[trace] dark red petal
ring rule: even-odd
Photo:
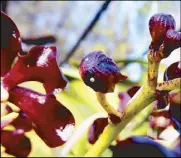
[[[16,129],[21,129],[25,131],[26,132],[31,130],[32,128],[32,123],[29,119],[27,115],[22,111],[19,111],[19,115],[18,116],[14,121],[9,124],[13,125]],[[13,112],[13,109],[10,107],[12,106],[6,105],[6,108],[5,106],[7,113],[9,113]]]
[[[11,107],[12,106],[6,105],[6,107],[5,107],[8,114],[14,111],[13,110]]]
[[[179,61],[177,62],[176,62],[172,64],[165,70],[164,75],[164,81],[166,81],[181,77],[181,67],[180,66],[181,62]]]
[[[1,133],[1,143],[5,148],[5,152],[14,156],[19,157],[27,157],[31,151],[31,143],[29,139],[25,136],[23,131],[19,130],[11,131],[6,130],[2,130]]]
[[[106,93],[115,91],[114,90],[115,84],[119,82],[121,80],[126,80],[127,78],[127,77],[122,75],[120,72],[119,68],[116,65],[114,61],[103,54],[104,53],[100,51],[97,51],[90,53],[86,56],[85,56],[81,62],[79,69],[81,77],[85,84],[93,89],[94,91],[99,92]]]
[[[151,115],[151,118],[149,122],[151,128],[156,129],[164,130],[166,128],[171,125],[174,125],[174,122],[172,121],[170,112],[167,110],[162,110],[160,111],[153,111]]]
[[[146,136],[135,136],[130,138],[129,138],[125,140],[120,141],[115,147],[113,146],[110,147],[113,152],[113,157],[166,157],[175,157],[175,155],[172,151],[167,148],[156,142],[152,139]]]
[[[11,124],[12,125],[17,129],[21,129],[25,131],[25,132],[30,131],[33,127],[32,128],[32,123],[29,119],[27,115],[22,111],[21,112],[20,110],[19,115]]]
[[[181,110],[180,104],[171,103],[170,107],[170,111],[171,115],[177,119],[177,120],[181,122],[181,112],[180,108]]]
[[[156,102],[157,106],[157,109],[164,109],[169,103],[169,95],[168,91],[156,91],[156,96],[157,104]]]
[[[132,98],[140,88],[140,86],[134,86],[130,87],[127,91],[128,95]]]
[[[2,83],[4,87],[8,90],[12,89],[13,88],[20,83],[24,82],[25,81],[37,81],[42,82],[45,89],[47,93],[53,93],[57,91],[58,90],[63,89],[67,86],[67,81],[65,77],[62,73],[60,69],[57,64],[56,57],[56,47],[52,46],[36,46],[31,49],[27,55],[23,56],[19,55],[17,63],[14,66],[4,77]]]
[[[65,134],[70,134],[70,131],[72,131],[75,123],[74,118],[70,111],[59,102],[56,99],[54,95],[44,95],[23,87],[16,87],[10,91],[9,101],[13,103],[26,113],[29,118],[33,123],[33,126],[36,132],[49,147],[55,147],[59,146],[63,144],[67,141],[67,135]]]
[[[21,40],[19,31],[17,27],[10,17],[9,17],[4,13],[1,10],[1,77],[5,75],[10,69],[13,61],[17,54],[22,52],[21,44]]]
[[[100,119],[96,119],[91,126],[88,132],[88,139],[89,143],[94,144],[98,139],[100,135],[103,131],[104,129],[108,124],[108,118],[98,118]]]
[[[165,36],[167,31],[170,29],[171,29],[175,30],[176,24],[174,18],[170,15],[168,14],[159,13],[155,14],[150,18],[149,23],[149,28],[152,39],[152,46],[156,48],[154,49],[158,49],[161,44],[163,43],[164,39]]]

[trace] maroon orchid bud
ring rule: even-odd
[[[18,117],[10,124],[12,125],[17,129],[25,130],[23,131],[26,132],[30,131],[33,127],[32,128],[32,123],[29,119],[27,115],[22,111],[20,111]]]
[[[165,70],[164,75],[164,81],[166,81],[181,77],[181,67],[180,66],[181,62],[179,61],[177,62],[176,62],[172,64]]]
[[[29,138],[26,137],[23,131],[19,129],[19,130],[12,131],[4,130],[1,131],[1,143],[5,148],[5,152],[11,155],[18,157],[27,157],[31,151],[31,143],[29,139]]]
[[[14,22],[11,19],[11,18],[6,15],[6,14],[1,11],[1,77],[5,75],[10,69],[13,61],[17,55],[17,54],[22,52],[21,43],[20,34],[18,29]]]
[[[163,43],[164,39],[165,36],[168,30],[171,29],[175,30],[176,24],[174,18],[170,15],[168,14],[158,13],[156,14],[155,14],[150,18],[149,23],[149,28],[152,39],[152,46],[158,46],[157,48]]]
[[[104,129],[108,124],[108,118],[98,118],[100,119],[96,119],[91,126],[88,132],[88,139],[89,143],[94,144],[98,139],[100,135],[103,131]]]
[[[152,52],[154,52],[158,50],[163,43],[163,48],[164,46],[163,51],[162,58],[165,58],[169,56],[172,51],[180,47],[181,45],[181,34],[177,31],[175,31],[176,24],[174,19],[172,15],[160,13],[158,14],[156,14],[151,17],[149,23],[149,28],[152,39],[152,41],[149,49],[154,51]]]
[[[45,89],[47,93],[54,93],[60,90],[65,88],[67,84],[67,81],[65,77],[62,73],[60,69],[57,64],[56,57],[56,47],[52,46],[35,46],[30,50],[28,54],[24,56],[18,55],[18,60],[16,64],[14,66],[3,78],[2,83],[3,85],[8,91],[13,88],[17,85],[25,81],[37,81],[42,82]]]
[[[114,90],[115,84],[116,84],[121,80],[126,80],[127,78],[127,77],[122,75],[120,72],[119,68],[116,65],[114,61],[103,54],[104,53],[100,51],[96,51],[91,53],[90,53],[86,56],[85,56],[81,62],[79,69],[81,77],[85,84],[93,89],[94,91],[104,93],[113,92]]]
[[[70,135],[74,128],[74,124],[75,124],[74,118],[70,111],[59,102],[56,99],[54,95],[44,95],[29,89],[21,87],[16,87],[10,91],[9,101],[13,103],[21,109],[28,117],[33,123],[33,127],[36,132],[49,147],[56,147],[61,145],[65,143]]]

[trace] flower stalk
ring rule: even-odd
[[[170,91],[176,88],[179,88],[181,85],[181,78],[174,78],[176,79],[166,81],[161,83],[158,83],[157,88],[157,90],[161,90],[159,91],[164,90]]]
[[[118,135],[132,119],[148,105],[155,100],[154,94],[150,89],[146,87],[142,87],[130,101],[126,107],[125,110],[125,116],[122,118],[124,118],[119,124],[115,125],[110,124],[105,128],[104,132],[100,136],[98,140],[88,152],[84,157],[100,157],[106,148],[108,148],[111,143],[116,139]]]
[[[106,97],[106,95],[105,94],[100,92],[96,92],[97,99],[102,106],[108,114],[109,118],[109,123],[112,124],[116,124],[116,123],[121,121],[121,117],[123,117],[123,114],[114,109],[107,100]]]

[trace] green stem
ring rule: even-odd
[[[155,100],[154,94],[152,90],[149,89],[151,88],[142,87],[130,101],[126,107],[125,110],[125,114],[124,118],[120,123],[116,125],[112,125],[110,124],[106,127],[104,131],[101,135],[97,141],[84,157],[100,157],[103,151],[107,148],[108,148],[112,141],[114,141],[117,137],[118,135],[133,118],[148,105],[153,101]]]
[[[119,59],[114,61],[117,63],[123,63],[125,66],[131,63],[139,63],[143,65],[147,65],[147,62],[143,60],[139,59]]]
[[[152,89],[156,89],[157,83],[158,72],[159,68],[160,60],[155,60],[154,56],[150,53],[148,53],[148,73],[147,86],[148,86]]]
[[[158,83],[157,88],[157,90],[161,90],[159,91],[164,90],[168,90],[168,91],[172,90],[176,88],[179,88],[181,85],[181,78],[175,78],[175,79],[167,81],[160,83]]]
[[[119,112],[112,107],[109,103],[106,98],[106,95],[104,93],[96,92],[97,99],[101,105],[105,110],[108,114],[110,120],[108,121],[113,124],[114,124],[118,123],[115,121],[114,123],[114,119],[112,119],[115,118],[116,118],[116,121],[118,118],[119,123],[120,122],[122,115],[123,114]],[[112,116],[114,116],[114,117],[112,118]]]

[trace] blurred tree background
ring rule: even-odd
[[[153,14],[162,12],[163,13],[171,14],[176,19],[176,29],[180,31],[180,1],[111,1],[107,9],[103,12],[98,21],[82,42],[69,61],[69,62],[62,65],[62,69],[69,81],[69,88],[57,95],[57,99],[72,111],[75,117],[77,126],[84,120],[95,113],[103,110],[97,101],[93,91],[90,88],[86,87],[80,79],[77,67],[83,56],[95,50],[101,50],[116,61],[122,69],[124,74],[129,75],[129,80],[123,84],[118,84],[114,94],[109,94],[108,97],[116,108],[119,104],[118,92],[126,90],[130,85],[141,85],[146,74],[147,63],[146,55],[151,39],[148,26],[148,21]],[[44,36],[53,36],[56,40],[52,42],[45,43],[45,45],[53,45],[57,46],[58,62],[62,62],[81,36],[97,13],[105,2],[103,1],[9,1],[7,5],[6,11],[16,24],[20,31],[21,36],[24,41],[28,39],[33,39]],[[48,148],[32,131],[28,134],[31,139],[33,146],[32,153],[28,156],[59,156],[62,148],[52,149]],[[74,146],[69,156],[80,156],[84,155],[91,145],[87,141],[86,131],[84,135]],[[173,53],[170,57],[162,61],[160,72],[162,74],[167,66],[181,58],[178,54]],[[36,82],[22,83],[22,85],[30,88],[41,87],[37,90],[44,93],[42,85]],[[34,45],[23,42],[23,48],[26,52]],[[109,150],[104,153],[107,156],[111,156],[111,152]],[[162,80],[163,76],[159,76],[159,80]],[[180,48],[174,51],[180,51]]]
[[[156,13],[162,12],[170,14],[175,18],[177,24],[176,29],[180,30],[180,1],[129,1],[112,1],[107,8],[102,14],[100,18],[92,30],[74,53],[73,58],[79,61],[85,55],[94,50],[102,50],[111,57],[116,60],[135,59],[143,58],[143,52],[147,51],[150,40],[148,25],[148,21],[151,16]],[[57,46],[59,57],[58,56],[59,62],[63,61],[67,54],[75,44],[103,4],[104,1],[48,1],[9,1],[8,3],[7,12],[17,25],[20,31],[22,38],[34,38],[47,35],[53,35],[57,40],[52,44]],[[137,70],[137,76],[132,76],[131,80],[138,80],[141,73],[140,65],[135,63],[128,66],[126,69],[131,76],[131,69],[136,68]],[[27,49],[30,47],[23,46]],[[171,62],[163,62],[169,64]]]

